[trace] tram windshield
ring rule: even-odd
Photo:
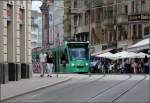
[[[88,57],[87,49],[85,48],[70,48],[70,55],[72,60],[78,60],[76,59],[81,60],[86,60]]]

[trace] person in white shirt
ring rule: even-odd
[[[43,51],[39,56],[40,62],[41,74],[40,76],[43,77],[44,76],[45,68],[46,56],[47,56]]]

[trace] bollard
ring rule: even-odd
[[[58,72],[56,75],[57,79],[58,77]]]
[[[89,77],[91,77],[91,72],[88,72]]]

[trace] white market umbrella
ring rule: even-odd
[[[136,53],[132,52],[123,51],[115,54],[114,53],[115,58],[119,59],[130,58],[137,58],[138,56]]]
[[[134,52],[135,51],[136,52],[140,50],[147,49],[149,48],[150,42],[150,38],[145,38],[147,39],[144,39],[140,41],[135,44],[128,47],[127,50],[127,51],[131,51]]]
[[[150,55],[142,52],[140,52],[139,54],[138,52],[138,57],[141,58],[145,58],[145,56],[150,57]]]
[[[105,52],[107,53],[100,54],[95,57],[101,57],[111,59],[113,60],[117,59],[113,56],[115,55],[109,52]]]

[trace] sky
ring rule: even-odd
[[[42,2],[40,1],[32,1],[32,10],[35,10],[41,12],[39,7],[41,6]]]

